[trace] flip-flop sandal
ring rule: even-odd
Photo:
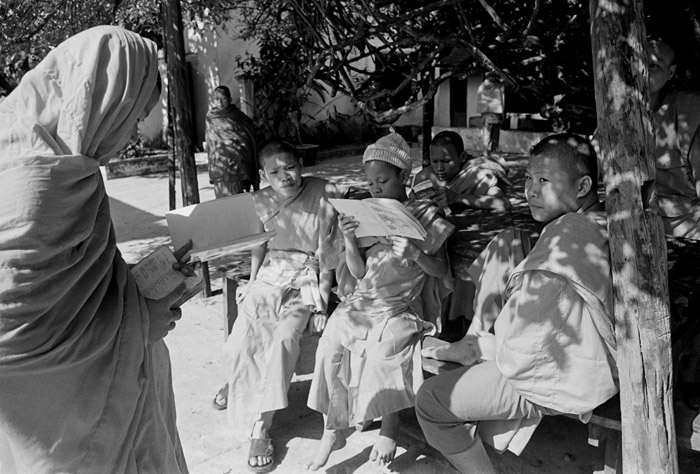
[[[270,472],[274,467],[275,462],[274,455],[274,449],[273,440],[270,438],[259,439],[261,438],[253,438],[251,441],[247,464],[248,470],[258,474]],[[250,459],[254,458],[260,456],[271,457],[270,463],[260,466],[252,466],[250,463]]]
[[[218,410],[223,410],[227,409],[227,401],[229,389],[228,383],[226,383],[217,393],[212,402],[213,406]],[[219,401],[223,399],[223,403]]]

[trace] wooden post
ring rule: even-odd
[[[168,84],[172,101],[171,114],[172,112],[174,139],[175,147],[174,152],[179,156],[181,177],[183,205],[187,205],[199,203],[199,194],[194,153],[192,112],[188,98],[189,91],[186,65],[180,0],[164,0],[162,4],[162,24],[163,24],[168,75]]]
[[[599,136],[604,173],[614,290],[614,307],[621,396],[623,471],[627,473],[678,473],[678,468],[673,405],[669,299],[668,294],[666,246],[662,222],[657,213],[653,193],[655,175],[653,125],[649,99],[643,0],[590,0],[592,47]]]
[[[432,127],[434,123],[434,95],[423,106],[422,135],[423,139],[422,148],[422,167],[424,168],[430,165],[430,143],[432,139]],[[423,88],[423,94],[429,93],[429,82],[426,81]]]

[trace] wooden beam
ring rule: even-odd
[[[667,274],[667,255],[662,222],[657,213],[653,193],[655,175],[653,125],[649,99],[643,0],[590,0],[592,47],[599,136],[605,179],[606,202],[614,291],[614,306],[617,346],[617,364],[620,372],[623,472],[678,473],[678,467],[673,406],[670,319]]]

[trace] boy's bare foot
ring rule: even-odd
[[[469,335],[460,340],[452,343],[441,341],[429,347],[424,347],[421,352],[422,356],[438,360],[454,362],[467,366],[473,364],[475,360],[475,355],[472,342]]]
[[[325,465],[329,457],[331,452],[342,447],[344,439],[344,437],[340,436],[337,431],[331,430],[326,430],[323,435],[319,443],[317,450],[305,463],[306,470],[315,471]]]
[[[378,440],[374,445],[371,451],[369,458],[370,461],[386,465],[390,464],[394,459],[396,453],[397,445],[396,441],[389,437],[380,434]]]

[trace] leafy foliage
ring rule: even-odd
[[[160,22],[160,0],[1,0],[0,5],[0,96],[8,94],[18,83],[22,76],[36,64],[54,47],[67,38],[81,31],[102,24],[115,24],[136,32],[162,46],[162,30]],[[184,16],[190,26],[198,27],[198,20],[203,19],[213,24],[225,22],[231,12],[229,3],[224,0],[198,0],[194,2],[183,2]]]
[[[190,27],[202,24],[221,25],[234,15],[243,20],[243,28],[234,35],[258,42],[261,54],[238,59],[241,67],[258,85],[258,102],[266,112],[259,117],[259,122],[270,120],[269,135],[287,124],[287,134],[298,135],[301,103],[314,90],[321,92],[320,83],[328,85],[331,94],[344,93],[356,100],[375,120],[390,121],[430,99],[440,83],[452,77],[460,78],[493,70],[505,81],[511,95],[530,110],[539,110],[565,129],[590,120],[594,115],[593,88],[587,0],[337,0],[200,0],[183,2],[183,16]],[[161,43],[160,0],[3,0],[0,4],[0,95],[9,93],[23,75],[53,47],[78,31],[100,24],[118,24]],[[676,44],[683,68],[677,81],[684,87],[700,88],[700,2],[689,0],[670,2],[645,0],[650,30],[668,37]]]
[[[392,121],[402,113],[421,105],[431,98],[440,83],[452,77],[463,77],[493,70],[503,79],[511,93],[529,110],[539,110],[561,128],[590,128],[595,116],[588,4],[587,0],[432,0],[361,0],[262,0],[258,2],[239,1],[231,3],[241,11],[246,25],[243,31],[244,37],[265,38],[270,30],[283,25],[299,53],[292,57],[306,73],[306,84],[318,79],[329,85],[332,91],[347,94],[359,102],[378,121]],[[687,0],[681,0],[672,6],[657,0],[647,0],[649,10],[658,23],[670,25],[672,29],[691,32],[684,42],[690,52],[700,50],[699,4]]]
[[[0,96],[9,93],[16,85],[24,74],[43,58],[49,50],[65,39],[87,28],[110,21],[112,5],[108,0],[3,0],[0,4],[0,73]]]

